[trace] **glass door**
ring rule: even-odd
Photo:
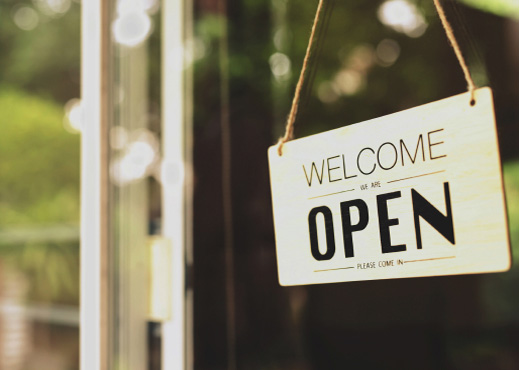
[[[284,288],[278,284],[267,158],[267,149],[282,135],[318,1],[272,0],[163,1],[125,0],[83,2],[82,129],[81,369],[278,369],[407,368],[434,369],[515,368],[518,364],[517,267],[507,273],[359,282]],[[326,2],[297,117],[296,136],[301,137],[378,117],[464,92],[465,81],[430,0],[383,0],[376,2]],[[444,3],[477,84],[493,88],[507,199],[512,249],[518,248],[519,128],[518,12],[509,0],[486,6],[470,0]]]
[[[269,0],[265,1],[224,0],[211,2],[198,0],[194,5],[194,38],[197,52],[193,67],[193,213],[194,369],[382,369],[436,369],[513,368],[518,366],[517,266],[507,273],[358,282],[281,288],[278,283],[266,149],[282,135],[307,44],[318,1]],[[306,79],[296,122],[296,138],[375,118],[465,92],[466,84],[431,1],[386,0],[373,2],[326,1]],[[490,85],[494,92],[498,133],[506,187],[513,255],[517,259],[518,229],[519,89],[517,7],[508,1],[484,5],[474,1],[442,1],[478,86]]]
[[[149,181],[146,177],[151,174],[157,161],[158,137],[149,129],[150,121],[148,90],[148,40],[157,6],[153,2],[129,1],[93,1],[83,3],[83,42],[82,109],[84,124],[82,139],[82,335],[81,369],[113,369],[146,368],[148,360],[147,351],[148,328],[149,258],[148,235],[151,228],[148,197]]]
[[[190,170],[189,137],[188,74],[184,67],[188,7],[181,1],[114,0],[110,1],[91,1],[83,3],[82,116],[84,123],[82,142],[82,326],[81,369],[182,369],[189,365],[186,353],[189,341],[186,336],[188,317],[185,312],[189,294],[185,286],[186,263],[190,231]]]

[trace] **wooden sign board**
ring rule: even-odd
[[[269,148],[269,160],[280,285],[293,285],[505,271],[510,268],[511,261],[502,178],[496,133],[491,89],[477,89],[475,106],[470,105],[470,95],[466,93],[394,114],[289,142],[284,145],[282,157],[278,155],[277,146]]]

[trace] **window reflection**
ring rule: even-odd
[[[195,2],[195,36],[205,40],[206,53],[194,66],[194,267],[194,356],[196,369],[225,368],[236,360],[237,368],[266,369],[343,369],[347,367],[363,369],[400,368],[440,369],[517,368],[519,300],[515,299],[518,277],[514,267],[508,273],[347,283],[281,288],[278,283],[266,151],[282,134],[306,48],[317,1],[274,0],[266,2],[247,2],[227,0],[227,15],[229,52],[223,55],[216,19],[221,16],[211,1]],[[296,137],[302,137],[392,113],[464,92],[465,81],[431,2],[414,0],[388,0],[376,3],[327,1],[323,10],[296,120]],[[512,243],[516,260],[518,244],[516,207],[519,203],[517,177],[519,127],[517,69],[517,24],[512,13],[499,17],[451,1],[447,10],[475,78],[480,85],[490,84],[493,89],[509,211]],[[221,173],[221,137],[220,122],[229,113],[232,137],[232,192],[234,223],[234,265],[226,264],[222,216]],[[234,268],[235,303],[232,308],[226,299],[225,269]],[[236,322],[236,348],[226,339],[228,314],[234,312]],[[219,84],[229,85],[229,97],[220,97]],[[229,72],[222,71],[226,58],[229,62]]]

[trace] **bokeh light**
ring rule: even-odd
[[[143,129],[132,133],[128,136],[126,132],[119,130],[111,133],[111,144],[117,147],[125,146],[121,151],[122,153],[113,160],[110,167],[110,171],[112,180],[117,185],[122,186],[144,178],[154,172],[158,164],[159,156],[158,152],[159,144],[156,135],[148,130]]]
[[[356,46],[349,52],[339,53],[342,60],[343,65],[330,81],[323,82],[319,85],[317,93],[320,100],[324,103],[334,103],[342,96],[350,96],[358,94],[365,86],[368,73],[373,66],[375,61],[375,52],[372,46],[368,44],[361,44]]]
[[[377,63],[382,66],[388,67],[394,64],[398,58],[400,54],[400,47],[398,43],[394,40],[390,39],[384,39],[377,45],[376,50],[376,55]]]
[[[33,0],[33,2],[38,9],[40,11],[44,14],[48,16],[55,17],[59,17],[67,13],[71,6],[71,0]]]
[[[120,150],[124,149],[128,142],[128,136],[129,136],[127,131],[124,127],[120,126],[116,126],[111,128],[110,133],[110,144],[112,148],[116,150]]]
[[[153,23],[149,15],[158,12],[160,4],[159,0],[119,0],[117,3],[117,16],[112,25],[113,35],[116,42],[127,47],[135,47],[141,44],[148,38],[152,31],[153,27]]]
[[[378,18],[380,22],[398,32],[403,33],[410,37],[416,38],[423,35],[427,28],[427,24],[424,17],[416,6],[411,2],[404,0],[388,0],[381,4],[378,10]]]
[[[329,81],[325,81],[320,84],[317,91],[318,97],[323,103],[328,103],[328,104],[336,102],[339,98],[340,96],[336,91],[334,87],[334,84]]]
[[[83,119],[81,105],[81,100],[76,98],[75,98],[68,101],[65,106],[65,116],[63,122],[65,128],[68,132],[73,133],[80,133],[82,129]]]
[[[13,13],[13,20],[16,25],[21,29],[27,31],[33,30],[38,25],[39,21],[39,16],[37,12],[31,7],[23,6],[16,9]]]
[[[291,69],[291,62],[287,55],[282,53],[278,52],[271,55],[269,59],[269,62],[272,73],[276,79],[276,80],[280,81],[284,81],[290,77]]]
[[[274,46],[275,46],[277,50],[282,50],[286,49],[287,45],[289,45],[291,38],[292,40],[292,35],[290,31],[285,27],[279,27],[274,33],[273,40]]]
[[[160,6],[160,1],[158,0],[140,0],[141,6],[148,14],[154,14],[159,10]]]
[[[113,34],[115,39],[119,44],[131,47],[138,46],[146,40],[151,32],[152,24],[150,17],[143,11],[132,10],[119,15],[119,17],[113,22]]]
[[[353,95],[357,93],[360,89],[363,84],[364,80],[363,76],[360,72],[353,69],[346,69],[340,71],[336,76],[334,80],[334,85],[341,94],[346,95]]]

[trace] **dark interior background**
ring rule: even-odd
[[[194,193],[194,260],[192,284],[195,296],[194,317],[194,352],[196,369],[222,369],[229,365],[229,285],[225,271],[234,271],[232,286],[235,295],[233,309],[236,328],[236,360],[238,369],[342,369],[346,367],[368,369],[519,369],[519,300],[516,293],[519,274],[516,265],[508,273],[498,274],[358,282],[285,288],[278,284],[267,158],[267,149],[281,135],[303,59],[317,1],[273,0],[228,0],[224,2],[195,0],[195,35],[203,46],[203,54],[194,65],[194,106],[195,122],[194,145],[195,186]],[[449,45],[431,1],[411,1],[423,16],[428,27],[421,37],[410,37],[383,24],[376,15],[383,1],[327,1],[303,92],[296,128],[296,138],[377,117],[464,92],[466,87],[462,72]],[[501,153],[504,164],[510,210],[517,204],[519,190],[517,165],[519,158],[519,21],[444,0],[446,10],[477,83],[493,88]],[[232,160],[233,264],[226,263],[222,185],[222,119],[229,114]],[[326,85],[342,69],[352,70],[362,77],[361,87],[347,95],[327,94]],[[376,48],[384,38],[400,48],[398,58],[390,65],[377,59]],[[291,61],[290,72],[276,78],[273,73],[277,59],[272,59],[275,53],[281,62]],[[511,210],[510,225],[514,248],[518,247],[518,220]],[[228,33],[221,27],[223,19],[227,21]]]

